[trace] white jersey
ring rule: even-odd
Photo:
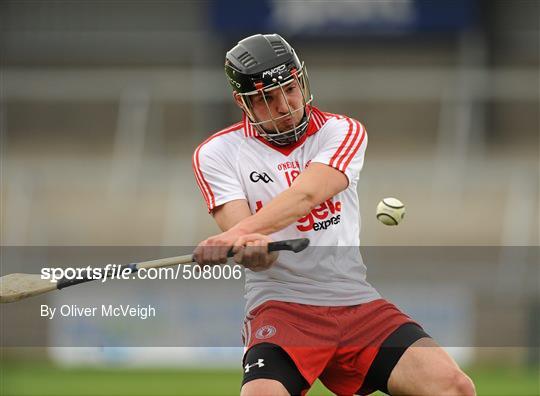
[[[360,218],[357,185],[367,144],[367,134],[362,124],[348,117],[325,113],[313,107],[312,117],[308,130],[301,140],[293,145],[285,147],[275,147],[259,136],[244,116],[243,121],[212,135],[194,151],[193,164],[196,180],[208,206],[209,211],[232,200],[242,199],[247,201],[253,214],[290,186],[300,173],[313,162],[323,163],[341,171],[348,177],[349,185],[345,190],[317,206],[306,216],[270,236],[274,240],[298,238],[310,238],[311,246],[301,253],[281,252],[277,261],[269,270],[258,272],[246,270],[245,293],[248,311],[268,300],[274,300],[326,306],[341,306],[361,304],[381,297],[366,280],[366,269],[359,251]]]

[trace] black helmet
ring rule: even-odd
[[[231,86],[241,99],[243,109],[251,123],[264,138],[273,143],[280,145],[286,145],[297,141],[306,131],[311,115],[311,109],[309,105],[313,99],[310,92],[307,74],[304,64],[300,62],[293,48],[278,34],[258,34],[246,38],[242,40],[226,54],[225,71]],[[286,94],[282,88],[293,81],[297,82],[302,92],[303,106],[297,109],[289,109],[289,113],[281,117],[274,118],[268,107],[268,112],[271,118],[266,120],[257,120],[254,116],[250,97],[279,88],[284,96]],[[290,130],[280,131],[277,126],[276,121],[283,117],[292,117],[297,111],[303,111],[303,117],[301,122]],[[261,126],[271,122],[274,126],[274,131],[269,132]]]

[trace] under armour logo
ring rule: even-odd
[[[251,368],[255,366],[258,366],[260,368],[264,366],[265,366],[263,362],[264,362],[264,359],[257,359],[259,360],[255,363],[251,365],[249,363],[245,365],[245,373],[248,373]]]
[[[274,182],[266,172],[264,172],[261,174],[255,171],[253,171],[250,175],[250,180],[255,183],[261,180],[265,183]]]

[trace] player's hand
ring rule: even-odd
[[[201,242],[193,252],[193,257],[195,262],[202,266],[225,264],[227,262],[227,258],[228,253],[240,236],[238,233],[237,233],[230,230],[209,238]]]
[[[272,242],[271,238],[262,234],[249,234],[240,237],[236,240],[233,249],[235,262],[255,272],[266,270],[272,266],[278,257],[278,252],[268,252],[268,243]]]

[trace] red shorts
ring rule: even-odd
[[[277,301],[268,301],[255,308],[246,317],[244,324],[243,337],[246,350],[260,343],[271,343],[280,346],[291,358],[303,376],[311,386],[318,377],[328,389],[339,395],[351,395],[359,390],[382,343],[392,332],[405,323],[416,323],[396,307],[382,298],[362,305],[333,307],[317,306]]]

